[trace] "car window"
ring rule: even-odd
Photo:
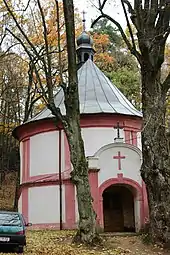
[[[21,222],[20,218],[18,214],[14,214],[0,213],[0,225],[7,226],[21,226]]]

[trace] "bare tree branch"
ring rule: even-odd
[[[31,53],[26,46],[22,40],[18,37],[10,30],[7,28],[6,29],[15,39],[19,41],[19,42],[22,46],[32,62],[34,66],[35,72],[41,88],[43,93],[43,95],[47,101],[46,93],[42,84],[41,79],[38,72],[35,64],[34,59]]]
[[[29,106],[30,106],[30,95],[31,97],[30,93],[32,88],[33,80],[33,66],[31,61],[30,61],[28,73],[29,79],[27,91],[27,98],[25,104],[24,114],[24,118],[23,122],[27,121],[29,117],[30,112],[31,110]]]
[[[69,107],[71,109],[74,104],[76,115],[78,111],[79,113],[79,97],[76,101],[74,98],[73,94],[78,95],[78,88],[77,83],[78,85],[77,71],[76,58],[75,51],[76,53],[75,39],[74,18],[72,14],[74,11],[73,5],[71,2],[73,1],[69,1],[65,0],[66,1],[63,1],[64,10],[64,14],[66,26],[67,43],[67,47],[68,57],[67,56],[68,62],[68,75],[69,85],[66,92],[65,90],[65,93],[66,111],[69,111]]]
[[[17,27],[22,35],[23,35],[27,42],[33,50],[35,54],[35,56],[36,54],[38,58],[39,56],[36,49],[32,43],[29,39],[28,37],[23,30],[19,24],[13,12],[10,8],[6,1],[7,0],[3,0],[4,3],[7,9],[7,10],[13,19]]]
[[[62,66],[61,49],[61,41],[60,28],[61,30],[60,26],[60,22],[59,9],[59,5],[58,0],[55,0],[56,6],[57,22],[57,28],[58,40],[58,44],[59,60],[59,72],[60,80],[60,84],[64,90],[66,89],[66,85],[64,86],[63,76],[62,73],[63,73]],[[66,91],[65,92],[66,94]]]
[[[47,66],[45,63],[44,66],[46,77],[46,79],[48,91],[49,101],[52,102],[54,101],[54,98],[52,84],[52,80],[51,63],[51,58],[49,54],[49,47],[48,40],[47,36],[48,36],[46,24],[45,17],[40,1],[41,0],[37,0],[38,6],[41,14],[43,29],[44,38],[46,51],[47,62]]]
[[[49,49],[47,35],[47,30],[46,26],[44,13],[39,0],[38,1],[38,5],[41,15],[43,26],[44,32],[45,50],[46,48],[47,65],[44,58],[38,52],[35,47],[29,39],[19,24],[15,16],[9,6],[5,0],[3,0],[4,3],[7,9],[7,10],[13,19],[16,25],[20,32],[23,36],[37,58],[37,60],[38,60],[42,61],[45,73],[48,90],[48,92],[49,98],[47,98],[45,89],[44,89],[39,73],[37,69],[36,64],[34,61],[34,58],[32,54],[28,49],[22,40],[13,33],[10,29],[5,29],[17,40],[18,40],[28,55],[34,66],[35,73],[38,80],[41,88],[42,90],[42,94],[44,98],[48,108],[52,111],[52,113],[56,116],[57,116],[63,123],[64,119],[60,111],[60,109],[55,107],[53,95],[52,79],[51,70],[51,62]],[[46,102],[50,102],[50,104],[49,104]],[[51,103],[50,100],[50,98],[51,99]]]
[[[165,43],[168,38],[170,34],[170,26],[165,33],[164,36]]]
[[[0,43],[0,47],[1,46],[6,36],[6,34],[5,32],[1,39]]]
[[[134,15],[135,13],[133,8],[132,7],[131,3],[127,0],[123,0],[124,3],[128,6],[128,10],[130,14]]]
[[[133,47],[127,37],[123,30],[123,29],[120,24],[119,22],[118,22],[114,19],[108,15],[102,12],[102,13],[98,18],[93,21],[91,27],[95,27],[94,26],[100,19],[105,18],[106,18],[112,22],[112,23],[116,25],[120,32],[122,37],[131,53],[134,55],[135,55],[139,62],[141,62],[141,59],[140,54],[137,50],[136,51]]]
[[[157,34],[167,33],[165,32],[169,31],[170,27],[169,21],[170,13],[170,9],[169,4],[166,4],[163,0],[162,4],[160,4],[158,11],[158,15],[159,13],[158,19],[156,23],[156,27],[155,27]]]
[[[25,12],[28,8],[31,1],[32,0],[28,0],[28,1],[24,9],[15,10],[18,12]]]
[[[18,43],[16,43],[14,44],[10,46],[9,46],[7,50],[1,54],[1,57],[4,57],[8,52],[8,55],[13,54],[15,53],[9,51],[11,50],[11,49],[16,46],[20,44]]]
[[[135,52],[137,52],[135,42],[134,37],[131,26],[129,20],[125,6],[124,2],[125,1],[121,0],[121,2],[123,9],[127,24],[127,28],[128,27],[132,42],[132,45],[134,46],[132,46]],[[126,1],[127,3],[127,0]]]
[[[10,29],[6,28],[6,32],[7,31],[21,44],[27,54],[32,61],[32,59],[33,57],[31,53],[20,38],[15,35]]]
[[[105,18],[106,18],[115,24],[119,30],[121,34],[127,45],[129,50],[131,51],[132,50],[132,46],[127,37],[126,36],[126,35],[123,30],[120,24],[119,22],[118,24],[118,22],[108,15],[102,12],[102,14],[92,22],[91,27],[93,28],[94,26],[100,19]]]
[[[108,0],[104,0],[102,4],[101,1],[102,0],[99,0],[99,10],[103,10],[103,8],[104,8],[107,1]]]
[[[25,117],[23,121],[24,122],[26,122],[28,120],[28,116],[29,117],[33,107],[36,102],[42,98],[44,97],[41,95],[37,97],[33,100],[31,100],[31,104],[30,102],[28,110],[27,115],[25,115]]]

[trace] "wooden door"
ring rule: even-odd
[[[111,193],[107,192],[109,193],[104,194],[103,200],[104,216],[104,230],[107,232],[123,232],[124,230],[124,222],[123,211],[121,194],[117,193]]]

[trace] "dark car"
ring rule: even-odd
[[[23,217],[22,214],[18,213],[19,212],[14,212],[0,211],[0,248],[3,246],[9,247],[9,246],[16,249],[18,253],[22,253],[23,251],[23,249],[26,244],[25,227],[26,225]]]

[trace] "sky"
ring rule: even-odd
[[[94,3],[98,1],[92,0],[74,0],[74,4],[77,9],[78,7],[78,9],[80,13],[84,10],[86,13],[86,29],[89,30],[90,28],[91,23],[91,19],[95,19],[99,14],[100,13],[96,10],[98,9],[92,5],[92,1]],[[106,5],[105,12],[111,16],[121,24],[124,29],[126,26],[126,21],[123,12],[122,7],[119,3],[118,5],[119,0],[116,1],[112,0],[107,2],[109,3]]]
[[[91,24],[91,20],[94,19],[99,16],[100,13],[95,6],[91,4],[99,1],[95,0],[74,0],[74,4],[77,9],[78,7],[78,9],[81,14],[84,10],[86,13],[86,30],[88,31],[90,28]],[[108,0],[108,4],[106,6],[104,10],[105,13],[109,15],[121,24],[121,25],[124,30],[127,26],[126,20],[124,15],[123,10],[121,5],[120,0]],[[167,40],[168,43],[170,43],[170,35]],[[133,0],[131,1],[133,4]]]

